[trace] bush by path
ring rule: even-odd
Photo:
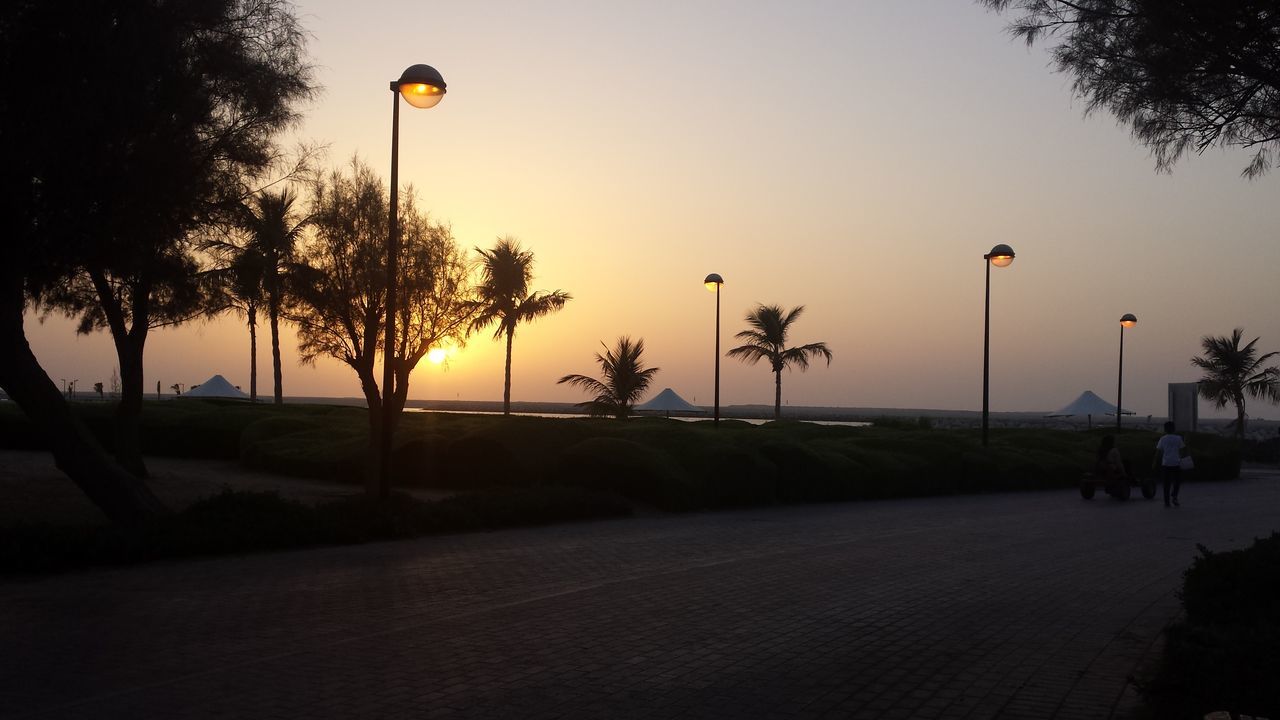
[[[1168,629],[1162,665],[1155,679],[1144,689],[1154,717],[1189,720],[1202,718],[1209,712],[1222,710],[1259,717],[1280,717],[1280,589],[1280,533],[1274,533],[1268,538],[1260,539],[1247,549],[1218,553],[1199,546],[1201,554],[1186,572],[1182,594],[1185,618]]]
[[[691,423],[644,417],[624,422],[603,419],[520,417],[435,413],[405,413],[393,444],[392,478],[397,485],[458,491],[562,485],[609,491],[665,509],[680,510],[769,503],[847,500],[1072,487],[1093,463],[1094,451],[1106,429],[1083,432],[1043,429],[1001,429],[991,432],[991,446],[983,449],[977,430],[934,430],[926,422],[892,423],[856,428],[786,421],[757,426],[735,421]],[[257,405],[228,401],[177,400],[147,403],[142,418],[143,454],[240,460],[246,467],[283,475],[359,484],[367,461],[368,436],[367,415],[362,408],[313,405]],[[1192,481],[1229,479],[1238,476],[1241,454],[1232,440],[1212,435],[1188,437],[1197,465]],[[1149,474],[1156,433],[1128,430],[1120,435],[1118,446],[1140,476]],[[16,407],[0,406],[0,444],[26,449],[40,444]],[[107,403],[78,403],[75,411],[109,447],[111,408]]]
[[[568,488],[546,487],[495,493],[464,494],[428,503],[397,493],[385,504],[357,496],[311,506],[268,492],[222,492],[173,515],[152,520],[141,527],[128,529],[114,526],[72,527],[31,525],[0,529],[0,573],[39,573],[85,566],[134,563],[154,560],[410,538],[425,535],[547,524],[631,515],[630,505],[617,496]]]
[[[35,569],[378,539],[616,515],[629,511],[630,502],[676,511],[780,503],[835,501],[1074,487],[1093,460],[1102,431],[1080,432],[1039,429],[1002,429],[991,432],[991,447],[982,448],[977,430],[934,430],[926,421],[855,428],[785,421],[757,426],[737,421],[688,423],[649,417],[627,421],[407,412],[396,431],[391,474],[396,486],[447,490],[461,495],[428,505],[404,498],[385,505],[353,498],[312,508],[268,495],[238,492],[216,497],[132,533],[108,527],[75,530],[29,527],[0,531],[0,567]],[[244,402],[179,400],[147,403],[140,422],[144,454],[194,458],[237,459],[245,467],[278,474],[358,485],[363,482],[368,446],[367,413],[361,408],[312,405],[252,405]],[[1195,435],[1189,440],[1197,461],[1196,480],[1228,479],[1238,475],[1240,454],[1230,439]],[[39,450],[41,441],[14,406],[0,406],[0,446]],[[1119,447],[1139,475],[1149,474],[1156,434],[1134,430],[1120,435]],[[111,407],[105,403],[77,403],[74,410],[105,446],[110,446]]]

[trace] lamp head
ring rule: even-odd
[[[446,91],[446,84],[439,72],[431,66],[423,64],[417,64],[406,69],[398,80],[390,83],[390,89],[397,92],[411,105],[418,108],[430,108],[439,103]]]
[[[993,266],[1000,267],[1007,267],[1014,261],[1015,254],[1012,248],[1006,244],[996,244],[984,258],[990,262]]]
[[[708,291],[716,292],[720,286],[724,284],[723,278],[718,273],[712,273],[705,277],[704,284]]]
[[[1120,323],[1122,327],[1129,328],[1133,327],[1137,322],[1136,316],[1130,313],[1127,313],[1120,318]]]

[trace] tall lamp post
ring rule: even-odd
[[[446,91],[446,84],[439,72],[429,65],[417,64],[406,69],[398,80],[389,82],[393,97],[389,226],[383,359],[382,408],[382,419],[379,443],[378,496],[386,500],[390,493],[390,468],[393,426],[395,416],[393,398],[395,393],[395,318],[397,297],[400,232],[398,221],[398,153],[399,101],[402,96],[411,106],[423,109],[430,108],[439,103]]]
[[[1130,313],[1127,313],[1120,318],[1120,344],[1117,397],[1116,410],[1116,428],[1118,433],[1121,429],[1122,407],[1123,365],[1123,355],[1124,329],[1133,327],[1137,322],[1136,316]]]
[[[718,428],[720,416],[719,399],[720,375],[720,290],[724,282],[723,277],[715,272],[706,276],[704,284],[707,289],[715,293],[716,299],[715,346],[714,385],[714,427]]]
[[[982,444],[985,448],[988,444],[989,414],[989,331],[990,323],[989,319],[990,301],[990,266],[1006,267],[1012,263],[1015,257],[1013,249],[1008,244],[996,244],[989,253],[983,256],[986,269],[986,283],[984,313],[984,340],[983,385],[982,436]]]

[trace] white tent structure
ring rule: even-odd
[[[692,405],[686,401],[670,388],[665,388],[653,398],[643,404],[635,406],[634,410],[638,412],[647,412],[669,415],[673,413],[705,413],[705,409]]]
[[[1055,412],[1046,415],[1046,417],[1057,417],[1086,416],[1090,418],[1090,425],[1092,416],[1104,416],[1109,415],[1114,416],[1116,412],[1116,406],[1106,401],[1091,391],[1084,391],[1077,399]],[[1125,415],[1134,415],[1133,411],[1121,409],[1121,413]]]
[[[250,399],[248,395],[234,386],[220,374],[216,374],[208,380],[194,387],[181,397]]]

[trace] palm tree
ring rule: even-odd
[[[297,245],[303,230],[310,221],[310,216],[299,218],[294,210],[296,195],[290,188],[284,188],[276,193],[266,189],[253,198],[252,202],[242,205],[242,226],[249,235],[247,248],[260,254],[262,265],[262,289],[266,302],[271,334],[275,404],[283,404],[282,371],[279,342],[279,322],[285,291],[285,276],[295,259]]]
[[[594,416],[612,415],[623,420],[630,414],[632,406],[646,392],[659,368],[644,368],[642,358],[644,347],[643,338],[634,342],[625,335],[618,339],[616,349],[610,351],[606,346],[604,355],[597,353],[595,357],[602,370],[602,380],[578,374],[567,375],[557,380],[558,384],[570,384],[595,394],[595,399],[577,404]]]
[[[246,317],[250,335],[250,400],[256,402],[257,398],[257,348],[256,331],[258,311],[263,299],[263,260],[260,254],[252,249],[240,248],[233,257],[228,268],[227,287],[231,307]]]
[[[1274,402],[1280,400],[1280,368],[1273,366],[1263,367],[1265,363],[1280,353],[1271,352],[1258,356],[1255,344],[1261,339],[1257,337],[1241,348],[1243,328],[1236,328],[1230,337],[1204,336],[1201,341],[1205,356],[1192,358],[1191,363],[1205,372],[1199,383],[1200,394],[1221,409],[1232,402],[1238,410],[1234,428],[1237,438],[1243,438],[1246,422],[1246,394],[1256,398],[1265,398]]]
[[[205,275],[216,284],[219,294],[218,309],[229,309],[246,318],[250,336],[250,400],[257,400],[257,340],[256,335],[259,311],[265,299],[263,285],[264,261],[260,253],[246,241],[232,237],[228,239],[210,239],[202,243],[200,248],[214,256],[217,266]]]
[[[794,365],[802,370],[807,369],[811,358],[824,357],[829,367],[833,354],[823,341],[792,348],[786,348],[787,337],[790,326],[803,312],[805,306],[797,306],[785,314],[780,306],[761,304],[747,314],[745,319],[750,328],[735,334],[736,338],[747,341],[746,343],[727,352],[727,356],[735,358],[753,365],[762,360],[768,360],[775,375],[775,422],[781,418],[781,373],[784,368]]]
[[[506,346],[504,381],[504,415],[510,415],[511,363],[514,334],[518,325],[560,310],[572,296],[561,290],[529,292],[529,286],[533,277],[534,256],[531,251],[524,250],[516,240],[509,237],[499,239],[491,250],[476,249],[482,258],[482,278],[479,290],[483,309],[473,324],[473,328],[482,328],[496,322],[495,341],[505,336]]]

